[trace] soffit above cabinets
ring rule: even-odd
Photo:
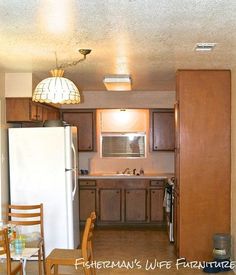
[[[148,110],[140,109],[112,109],[110,110],[98,110],[98,115],[100,118],[100,131],[104,133],[108,132],[119,133],[124,132],[122,133],[147,132],[148,118]]]

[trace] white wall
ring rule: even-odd
[[[94,108],[98,109],[107,108],[155,108],[173,108],[175,101],[175,91],[148,91],[136,92],[138,91],[122,92],[92,91],[83,93],[83,103],[76,105],[64,105],[63,108]],[[79,169],[87,169],[92,172],[114,172],[124,170],[127,166],[131,169],[138,169],[143,168],[145,172],[153,173],[154,172],[162,173],[174,172],[174,152],[149,152],[147,158],[143,159],[105,159],[100,158],[99,152],[91,153],[81,153],[79,155]],[[97,142],[99,142],[98,138]]]
[[[1,196],[0,197],[0,219],[4,219],[5,217],[6,204],[8,203],[8,166],[7,145],[7,128],[5,116],[5,97],[4,99],[5,91],[5,75],[2,73],[0,73],[0,126],[1,124],[0,133],[0,185],[0,191]]]
[[[232,244],[232,256],[233,260],[236,260],[236,70],[232,70],[232,97],[231,122],[232,131],[231,134],[231,185],[231,224]]]
[[[126,92],[92,91],[86,91],[81,93],[81,103],[74,105],[63,105],[62,108],[106,108],[121,108],[119,109],[126,108],[173,108],[175,100],[175,92],[171,91],[130,91]]]

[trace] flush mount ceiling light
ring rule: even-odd
[[[64,73],[64,67],[74,66],[86,59],[86,55],[92,51],[89,49],[80,49],[79,51],[83,56],[83,58],[73,62],[69,63],[65,63],[59,66],[57,64],[57,57],[56,60],[56,69],[51,70],[50,72],[52,76],[41,81],[36,87],[32,97],[32,101],[44,103],[50,103],[71,104],[75,104],[80,103],[80,95],[79,91],[75,85],[72,81],[68,79],[63,77]]]
[[[213,51],[213,50],[216,45],[216,43],[197,43],[195,46],[195,51],[204,52],[208,52]]]
[[[119,74],[121,75],[115,74],[117,75],[108,75],[104,77],[103,82],[105,86],[108,91],[130,91],[131,89],[131,76],[129,75]]]

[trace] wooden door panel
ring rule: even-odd
[[[37,105],[37,120],[39,121],[43,121],[43,107],[39,105]]]
[[[92,211],[95,211],[96,207],[96,189],[80,189],[79,194],[79,205],[80,221],[86,221]]]
[[[163,207],[164,190],[163,188],[161,189],[151,189],[150,192],[150,220],[153,222],[159,222],[163,221],[164,216]]]
[[[31,102],[30,105],[30,120],[37,120],[37,105]]]
[[[175,126],[174,113],[172,112],[153,112],[153,125],[152,123],[153,131],[153,149],[154,151],[159,150],[174,150],[175,144],[175,134],[174,136],[175,130]]]
[[[79,151],[93,151],[95,147],[95,141],[94,143],[95,136],[94,127],[95,129],[94,122],[94,113],[93,111],[89,111],[87,112],[67,112],[63,113],[63,120],[78,128],[78,147]]]
[[[146,199],[147,195],[147,190],[145,189],[126,189],[125,192],[125,220],[128,221],[137,222],[146,221],[147,219],[147,207],[146,209],[147,204]]]
[[[59,111],[52,109],[48,109],[47,112],[47,116],[48,118],[46,119],[51,120],[56,120],[60,119],[60,115]]]
[[[179,103],[179,140],[180,146],[177,161],[177,167],[179,171],[177,175],[177,183],[179,186],[179,222],[177,236],[179,236],[179,257],[185,257],[189,260],[205,261],[212,259],[212,237],[215,232],[230,233],[230,227],[230,147],[231,83],[230,71],[224,70],[180,70],[177,74],[177,96]]]
[[[100,189],[99,194],[99,208],[100,212],[99,217],[100,215],[100,220],[106,222],[117,222],[121,221],[122,218],[121,213],[121,190],[117,188],[118,189]]]

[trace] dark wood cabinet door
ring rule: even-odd
[[[60,114],[59,110],[49,107],[43,107],[43,121],[48,120],[59,120],[60,118]]]
[[[31,120],[30,115],[30,102],[28,98],[24,98],[20,99],[16,98],[6,98],[6,121],[9,122],[16,122],[23,121],[27,122]]]
[[[30,102],[30,120],[35,121],[43,121],[43,108],[42,106],[37,104],[37,103]]]
[[[37,105],[31,102],[30,104],[29,102],[30,106],[30,120],[34,120],[37,121]]]
[[[164,188],[159,188],[157,189],[150,189],[150,221],[153,222],[162,222],[164,217],[163,204],[164,192]]]
[[[125,192],[125,221],[129,222],[142,222],[147,220],[147,190],[145,189],[126,189]]]
[[[62,116],[64,121],[65,121],[78,128],[78,147],[79,151],[95,151],[95,134],[96,136],[95,127],[95,111],[86,111],[80,112],[82,111],[78,112],[63,112]]]
[[[43,107],[39,105],[37,105],[37,121],[43,121]]]
[[[152,143],[152,150],[155,151],[173,151],[175,148],[175,122],[174,111],[172,110],[153,110],[151,113],[151,127],[152,135],[151,133]]]
[[[80,189],[79,194],[79,205],[80,221],[86,221],[92,211],[95,211],[96,207],[96,189]]]
[[[105,188],[99,190],[99,220],[105,222],[121,222],[122,217],[121,214],[121,190],[117,188],[118,189],[105,189]]]
[[[47,119],[50,120],[56,120],[60,119],[60,114],[58,110],[52,109],[47,109]]]

